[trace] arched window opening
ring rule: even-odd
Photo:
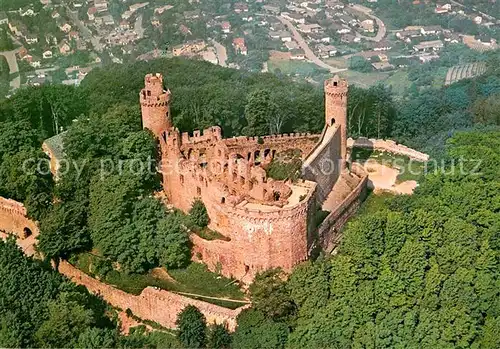
[[[25,238],[27,238],[31,236],[32,234],[31,228],[30,230],[28,227],[25,227],[23,230],[24,239]]]
[[[276,191],[273,192],[273,197],[274,201],[279,201],[280,199],[280,192]]]

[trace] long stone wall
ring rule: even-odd
[[[342,236],[340,233],[342,228],[345,224],[357,211],[363,200],[366,195],[368,177],[362,167],[354,163],[351,171],[361,177],[360,181],[351,193],[346,197],[342,203],[327,216],[318,229],[318,233],[319,243],[323,250],[330,252],[338,245]]]
[[[314,149],[303,164],[302,170],[304,178],[317,183],[316,198],[318,202],[323,202],[330,193],[341,172],[340,168],[342,163],[341,154],[341,136],[339,127],[331,126],[325,132],[322,138],[322,142]]]
[[[59,266],[59,272],[64,275],[77,284],[83,285],[92,293],[103,298],[107,302],[112,305],[123,310],[130,309],[137,316],[143,319],[154,321],[167,328],[176,328],[176,324],[177,314],[181,311],[188,305],[196,306],[203,314],[206,318],[208,323],[225,324],[230,331],[234,331],[237,325],[236,318],[241,311],[249,307],[249,304],[233,310],[190,298],[171,292],[151,287],[145,288],[140,295],[132,295],[97,280],[84,273],[66,261],[62,261]]]
[[[420,161],[425,162],[429,160],[429,155],[418,151],[401,144],[398,144],[394,141],[390,140],[374,139],[369,139],[364,137],[360,137],[355,140],[351,138],[348,139],[347,144],[348,148],[360,148],[371,149],[379,151],[389,152],[395,154],[406,156],[412,159]]]

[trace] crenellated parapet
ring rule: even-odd
[[[294,184],[294,185],[305,188],[307,190],[307,194],[297,203],[286,207],[267,206],[262,205],[260,209],[256,207],[249,208],[248,206],[249,202],[245,200],[236,205],[224,205],[223,208],[227,214],[236,219],[247,221],[257,224],[273,223],[277,221],[291,221],[302,217],[306,219],[308,208],[314,198],[314,194],[316,187],[316,183],[303,180],[302,181]]]
[[[191,134],[187,132],[182,133],[181,135],[182,145],[194,144],[204,142],[217,142],[222,140],[222,129],[218,126],[213,126],[202,131],[196,130]]]
[[[22,203],[13,200],[0,197],[0,233],[13,233],[20,238],[24,239],[30,236],[37,236],[39,230],[36,222],[33,221],[27,217],[27,211],[25,207]]]

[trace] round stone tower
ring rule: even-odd
[[[154,74],[147,74],[145,78],[145,86],[140,93],[140,100],[141,106],[143,127],[150,130],[159,138],[163,132],[169,129],[172,125],[170,111],[170,105],[171,95],[170,90],[164,90],[163,85],[163,76],[158,73]]]
[[[324,89],[325,91],[325,122],[327,127],[338,125],[340,129],[341,139],[341,156],[343,160],[343,163],[345,163],[347,151],[347,104],[348,84],[346,80],[341,78],[336,74],[334,77],[325,81]]]

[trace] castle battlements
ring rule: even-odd
[[[201,199],[205,205],[210,219],[209,227],[229,239],[222,241],[206,241],[198,237],[191,237],[194,247],[194,258],[203,260],[211,269],[219,268],[224,275],[251,281],[257,272],[267,268],[280,267],[289,272],[297,263],[307,259],[314,234],[310,230],[312,217],[319,203],[329,194],[344,168],[347,113],[347,82],[337,76],[325,82],[325,128],[323,134],[292,133],[258,136],[240,136],[223,139],[220,126],[182,133],[172,125],[169,111],[170,91],[163,89],[163,78],[158,74],[145,76],[145,86],[140,97],[144,127],[151,129],[160,141],[162,157],[170,165],[174,164],[176,170],[163,172],[163,184],[166,195],[171,204],[188,213],[194,200]],[[266,167],[272,160],[281,157],[288,159],[291,154],[300,156],[311,169],[304,178],[294,182],[267,178]],[[325,169],[324,163],[340,161],[342,168]]]

